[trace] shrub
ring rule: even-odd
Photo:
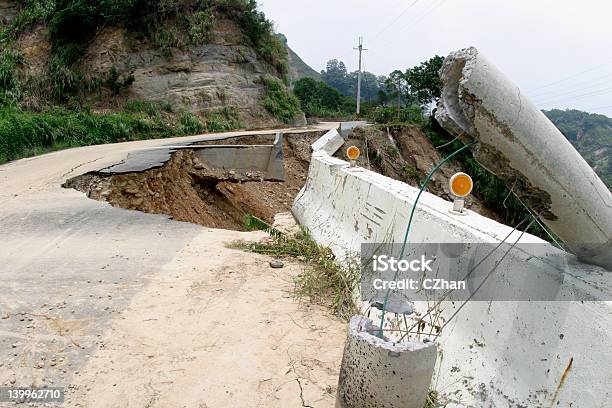
[[[284,85],[281,81],[270,77],[267,77],[263,79],[266,89],[266,98],[264,102],[265,108],[275,117],[285,123],[290,123],[295,119],[297,115],[301,113],[299,100]]]
[[[300,102],[302,109],[307,116],[312,116],[330,118],[345,118],[352,115],[354,111],[354,107],[345,105],[345,98],[340,92],[321,81],[317,81],[312,78],[307,77],[299,80],[294,83],[294,92]]]
[[[134,74],[123,75],[119,74],[119,73],[115,67],[112,67],[104,84],[109,87],[114,95],[118,95],[122,89],[128,88],[135,80]]]
[[[206,122],[206,127],[209,132],[218,132],[229,131],[240,128],[241,126],[237,110],[232,107],[225,107],[221,109],[208,115]]]
[[[167,28],[162,26],[153,34],[152,39],[152,46],[160,50],[165,58],[170,59],[173,55],[172,48],[182,48],[186,44],[181,40],[180,35],[175,27],[171,27]]]
[[[55,9],[55,0],[30,0],[21,11],[11,20],[10,24],[1,31],[0,32],[0,42],[7,44],[18,37],[25,30],[36,23],[46,20],[51,16]]]
[[[184,112],[180,118],[180,134],[196,134],[202,132],[205,128],[201,121],[194,115],[189,112]]]
[[[189,18],[189,34],[192,43],[197,44],[210,42],[213,37],[213,30],[215,22],[214,14],[209,10],[204,11],[198,11]]]
[[[9,48],[5,48],[0,55],[0,92],[4,102],[17,102],[21,97],[21,87],[17,75],[17,67],[23,64],[25,60],[22,54]]]
[[[385,106],[375,108],[375,109],[369,113],[369,118],[376,123],[412,123],[423,124],[427,121],[423,115],[421,106],[414,106],[406,108],[404,107],[400,109],[398,118],[398,112],[397,107]]]

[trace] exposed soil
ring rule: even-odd
[[[189,149],[177,151],[164,166],[145,171],[108,176],[97,173],[90,173],[70,179],[65,183],[65,187],[74,188],[85,193],[89,198],[108,201],[113,206],[150,213],[167,214],[177,220],[195,223],[210,227],[237,230],[245,230],[244,221],[247,214],[253,215],[271,224],[275,214],[289,211],[295,197],[305,183],[310,159],[310,144],[322,135],[322,131],[300,134],[286,134],[284,138],[284,156],[285,182],[265,181],[242,181],[225,174],[215,173],[204,167]],[[247,136],[229,139],[203,142],[197,144],[271,144],[272,136]]]
[[[391,128],[384,130],[373,127],[356,129],[348,139],[343,148],[335,155],[346,160],[345,153],[347,146],[356,145],[363,152],[358,161],[359,165],[394,179],[398,180],[419,188],[420,184],[435,165],[444,160],[418,125],[406,125],[399,128]],[[463,170],[458,163],[451,160],[443,165],[433,176],[425,190],[447,200],[452,201],[449,188],[449,180],[452,175]],[[501,218],[495,213],[489,209],[476,197],[472,195],[466,198],[466,207],[482,215],[499,221]]]

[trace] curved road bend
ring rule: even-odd
[[[66,406],[135,407],[312,406],[333,406],[335,388],[344,339],[344,326],[317,307],[301,305],[291,297],[292,276],[299,273],[299,266],[291,264],[280,270],[270,270],[265,257],[226,248],[225,243],[240,239],[258,239],[262,234],[219,230],[171,220],[167,217],[111,207],[107,203],[91,200],[75,190],[60,187],[66,179],[122,162],[129,152],[215,137],[249,134],[269,134],[275,131],[256,131],[141,141],[70,149],[0,165],[0,386],[66,386]],[[338,124],[322,124],[308,129],[330,129]],[[286,132],[304,132],[307,127]]]

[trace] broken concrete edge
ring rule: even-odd
[[[275,137],[274,142],[269,145],[261,145],[262,146],[277,146],[281,132],[271,132],[264,134],[251,134],[247,133],[243,134],[227,135],[203,135],[194,140],[182,142],[175,142],[164,145],[144,148],[136,149],[127,153],[126,158],[118,162],[97,170],[97,173],[108,175],[117,175],[135,172],[141,172],[161,167],[170,160],[171,155],[179,150],[188,149],[209,148],[223,148],[228,146],[216,145],[200,145],[198,143],[216,141],[214,142],[252,136],[257,137]],[[259,145],[228,145],[237,148],[247,148]]]
[[[444,359],[439,359],[435,381],[445,385],[442,397],[469,402],[481,407],[482,398],[496,405],[506,406],[511,398],[515,405],[541,406],[552,398],[559,378],[570,358],[590,368],[565,379],[564,392],[557,398],[561,406],[589,407],[601,405],[610,389],[606,381],[612,362],[609,346],[612,341],[612,302],[601,301],[612,299],[612,282],[603,268],[582,263],[535,236],[525,233],[521,238],[521,243],[539,243],[544,252],[534,256],[523,251],[511,251],[495,275],[495,290],[518,290],[505,287],[506,276],[513,273],[529,287],[538,287],[534,280],[553,279],[562,281],[557,299],[573,299],[574,293],[594,301],[484,302],[469,302],[440,338],[439,343],[444,352]],[[292,211],[297,220],[319,244],[330,247],[339,260],[348,254],[359,254],[362,242],[402,242],[406,226],[418,189],[363,168],[351,168],[349,163],[321,151],[313,153],[306,184],[294,201]],[[449,213],[452,203],[424,191],[417,207],[411,231],[411,242],[484,242],[497,243],[510,234],[508,241],[515,242],[521,234],[509,227],[468,210],[466,216],[456,217]],[[569,260],[565,272],[551,277],[542,273],[547,256],[565,256]],[[458,303],[444,302],[442,317],[447,318],[458,308]],[[430,306],[425,302],[414,302],[415,312],[422,313]],[[474,353],[474,339],[487,346]],[[480,392],[484,383],[485,393]]]
[[[332,129],[325,134],[314,142],[311,146],[311,150],[314,152],[321,151],[325,151],[327,154],[332,155],[345,143],[344,139],[336,129]]]
[[[182,144],[176,144],[137,150],[128,153],[126,158],[120,162],[90,173],[108,176],[142,172],[162,167],[168,162],[174,153],[181,150],[193,150],[206,167],[218,174],[219,179],[242,181],[255,180],[284,181],[283,148],[283,132],[277,132],[273,143],[268,145],[197,145],[202,141],[193,141]],[[243,168],[243,174],[236,175],[236,171],[226,165],[229,162],[242,166],[252,157],[256,158],[263,155],[265,156],[258,165],[250,169]],[[216,141],[248,136],[248,135],[210,138],[205,139]],[[257,150],[259,154],[253,154],[252,150]]]
[[[432,342],[416,342],[408,341],[396,343],[384,336],[380,337],[376,334],[381,330],[378,326],[374,324],[372,320],[364,316],[356,315],[349,320],[349,332],[353,335],[361,338],[368,343],[372,345],[383,349],[389,351],[390,354],[400,353],[406,351],[414,351],[433,346],[436,344]]]
[[[473,148],[475,159],[486,168],[503,179],[508,187],[539,216],[547,226],[567,244],[569,248],[585,262],[602,266],[612,271],[612,194],[594,171],[565,137],[535,105],[526,97],[524,93],[491,63],[474,47],[451,53],[446,59],[440,72],[443,88],[436,115],[438,122],[447,130],[465,141],[474,138],[480,142]]]
[[[368,317],[356,315],[352,317],[349,323],[348,332],[339,377],[336,408],[394,407],[423,408],[429,391],[437,357],[437,345],[433,343],[404,342],[395,344],[387,339],[376,336],[370,333],[378,329]]]
[[[343,146],[346,140],[355,128],[368,126],[366,121],[354,121],[352,122],[340,122],[338,129],[333,129],[329,131],[311,145],[311,150],[314,152],[322,150],[331,156],[337,152],[339,148]]]

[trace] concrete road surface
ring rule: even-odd
[[[344,337],[344,325],[315,307],[300,305],[291,297],[292,277],[299,273],[299,267],[291,264],[280,272],[270,272],[266,258],[226,248],[225,243],[240,239],[258,239],[261,234],[215,230],[192,224],[173,221],[166,217],[111,207],[108,203],[91,200],[76,190],[60,187],[67,178],[121,163],[131,151],[187,142],[196,142],[210,135],[74,148],[0,165],[0,386],[66,386],[66,406],[303,406],[332,406],[337,369]],[[222,136],[274,133],[273,131],[227,133]],[[321,124],[310,129],[330,129],[338,124]]]

